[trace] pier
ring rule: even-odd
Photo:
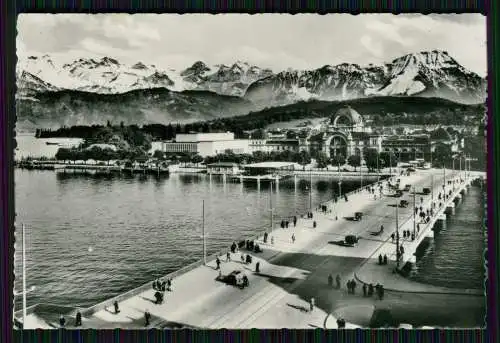
[[[166,292],[164,304],[154,304],[151,282],[88,308],[79,308],[83,321],[81,328],[144,328],[144,311],[148,310],[152,316],[151,326],[164,328],[171,327],[226,328],[337,328],[336,318],[346,318],[347,328],[366,327],[369,323],[350,313],[360,311],[368,316],[376,305],[390,307],[392,311],[403,312],[409,308],[416,313],[422,306],[426,316],[457,325],[469,326],[470,311],[484,305],[482,290],[458,290],[415,283],[398,274],[403,266],[414,262],[414,253],[423,240],[437,234],[440,223],[445,223],[445,212],[457,205],[474,179],[485,174],[432,169],[381,181],[382,197],[367,190],[380,184],[374,183],[323,204],[314,204],[312,219],[298,213],[297,225],[286,228],[267,227],[268,240],[264,242],[263,233],[246,239],[256,242],[262,249],[262,253],[245,249],[243,241],[238,252],[230,254],[230,260],[226,261],[226,250],[201,260],[165,277],[173,279],[172,290]],[[66,315],[68,328],[72,327],[76,308],[63,310],[55,314],[40,304],[27,309],[26,328],[58,328],[57,319],[59,314]],[[347,294],[345,286],[346,280],[356,279],[359,286],[364,283],[383,284],[387,292],[383,301],[361,296],[359,287],[357,295]],[[218,255],[221,261],[221,274],[225,275],[235,270],[245,273],[249,280],[249,287],[242,289],[219,282],[215,260]],[[427,208],[438,199],[439,192],[448,195],[425,224],[415,214],[414,203]],[[397,231],[418,229],[414,240],[400,237],[404,252],[397,260],[396,242],[392,243],[391,234]],[[394,183],[399,177],[401,187],[409,183],[412,188],[400,197],[391,196],[388,182]],[[341,289],[328,288],[327,279],[329,274],[341,276]],[[349,234],[359,238],[358,243],[352,246],[337,244]],[[387,265],[378,265],[377,260],[379,254],[386,254],[389,260]],[[252,255],[252,263],[241,262],[241,255]],[[112,309],[114,300],[119,303],[120,312],[115,314]],[[355,211],[364,213],[361,220],[353,221]],[[314,311],[308,310],[311,297],[315,299]],[[408,201],[408,207],[395,207],[402,200]],[[422,188],[432,188],[431,193],[423,195]],[[410,296],[405,298],[405,293],[420,293],[418,297]],[[383,234],[374,234],[383,225]],[[278,213],[273,213],[274,219],[281,220]],[[256,272],[256,262],[261,266]]]

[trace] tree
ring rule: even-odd
[[[301,151],[297,157],[297,158],[296,162],[304,166],[311,163],[311,156],[308,152],[303,150],[304,151]]]
[[[336,154],[331,160],[333,165],[337,165],[338,167],[338,171],[340,171],[340,166],[345,164],[346,160],[344,156],[340,154]]]
[[[450,146],[443,144],[437,144],[433,153],[433,162],[440,167],[445,167],[451,160],[452,153],[451,150]]]
[[[380,152],[379,157],[380,166],[389,167],[396,167],[398,162],[398,159],[396,155],[391,151],[392,152]]]
[[[316,159],[317,167],[321,169],[326,168],[328,164],[328,158],[324,152],[319,152],[317,155]]]
[[[59,148],[55,155],[55,158],[58,160],[65,162],[65,161],[70,159],[70,153],[69,149],[65,148]]]
[[[155,150],[153,154],[153,157],[156,159],[161,160],[163,159],[165,155],[163,151],[159,150]]]
[[[191,161],[191,156],[188,154],[183,154],[180,158],[180,162],[185,164],[184,165],[186,168],[187,163]]]
[[[198,166],[199,163],[203,162],[204,158],[197,154],[196,154],[191,157],[191,162],[196,164]]]
[[[348,164],[356,169],[355,170],[355,172],[358,165],[359,167],[361,163],[361,159],[360,155],[351,155],[348,159]]]
[[[364,156],[365,161],[368,169],[370,171],[376,170],[379,166],[380,164],[378,160],[379,158],[379,154],[377,150],[373,148],[368,148],[370,149],[366,149]]]

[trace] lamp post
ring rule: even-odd
[[[416,210],[415,212],[416,204],[416,189],[414,185],[413,187],[413,236],[416,237]]]
[[[272,185],[272,181],[270,184],[270,209],[271,217],[270,215],[271,221],[270,223],[271,233],[273,232],[274,220],[274,210],[272,202],[272,194],[273,190]]]
[[[400,254],[399,247],[399,220],[398,215],[399,217],[399,212],[398,208],[399,208],[397,201],[396,202],[396,263],[397,269],[399,269],[400,263],[400,259],[399,252]]]
[[[206,244],[205,225],[205,208],[204,204],[205,204],[204,200],[202,200],[202,227],[203,245],[203,262],[205,266],[207,262],[206,259]]]
[[[310,193],[309,191],[310,197],[309,197],[310,199],[310,205],[309,203],[310,212],[312,212],[312,170],[310,170]]]

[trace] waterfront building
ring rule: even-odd
[[[234,139],[234,133],[227,132],[225,133],[199,133],[177,134],[174,140],[163,142],[162,150],[167,153],[187,153],[198,154],[203,157],[212,156],[230,151],[236,154],[244,154],[249,153],[249,140],[245,139]]]
[[[394,153],[399,159],[406,161],[419,158],[430,159],[431,145],[432,147],[430,136],[427,134],[423,134],[419,135],[395,135],[384,138],[382,142],[382,151]]]
[[[312,153],[322,151],[329,157],[333,157],[340,154],[345,157],[353,155],[362,155],[364,149],[373,148],[381,152],[381,145],[383,137],[380,134],[374,133],[370,127],[366,127],[362,116],[351,107],[347,106],[338,110],[335,114],[331,116],[329,123],[322,126],[321,132],[317,133],[312,133],[309,137],[309,151]]]
[[[208,174],[229,175],[234,175],[239,174],[240,170],[237,164],[236,163],[228,162],[217,162],[219,163],[215,163],[209,164],[207,166],[207,172]]]
[[[295,170],[295,163],[291,162],[262,162],[258,163],[248,164],[243,166],[245,174],[250,176],[267,175],[271,174],[272,175],[287,175]]]

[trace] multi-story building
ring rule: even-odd
[[[249,153],[249,140],[243,139],[234,139],[234,133],[226,132],[228,133],[201,133],[177,134],[174,140],[163,142],[162,147],[164,152],[169,153],[187,153],[198,154],[203,157],[215,155],[230,151],[236,154],[244,154]]]

